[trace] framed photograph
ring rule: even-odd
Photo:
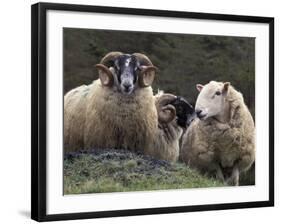
[[[32,190],[32,200],[31,215],[33,220],[44,221],[153,214],[274,206],[274,18],[143,9],[45,3],[32,4]]]

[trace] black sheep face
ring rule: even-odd
[[[182,97],[178,96],[177,97],[173,102],[170,103],[176,108],[177,121],[178,125],[184,128],[187,128],[195,118],[196,116],[194,109],[191,104]]]
[[[136,86],[137,76],[140,69],[140,65],[138,61],[134,55],[125,54],[120,56],[116,59],[114,63],[114,67],[121,92],[124,94],[129,95],[133,92]]]

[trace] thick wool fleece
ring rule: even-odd
[[[225,113],[229,113],[231,119],[226,123],[221,123],[212,118],[205,120],[196,119],[187,130],[183,137],[183,141],[180,153],[180,159],[191,166],[198,168],[203,171],[214,171],[218,165],[224,168],[231,168],[235,165],[238,165],[239,171],[245,171],[251,166],[255,159],[255,131],[254,122],[248,109],[244,102],[242,95],[231,86],[230,85],[226,99],[230,106],[229,111],[225,111]]]
[[[155,105],[155,98],[151,87],[141,88],[136,89],[133,94],[127,96],[117,91],[115,87],[110,88],[102,85],[99,80],[95,80],[92,85],[79,87],[71,91],[65,95],[64,122],[64,144],[65,152],[76,151],[81,149],[102,148],[108,148],[125,149],[133,151],[139,151],[157,158],[172,161],[178,160],[179,150],[178,140],[183,130],[178,130],[174,121],[167,125],[169,128],[158,127],[158,117]],[[166,132],[172,129],[172,133],[168,136]],[[174,139],[170,138],[174,135]]]

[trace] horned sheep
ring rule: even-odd
[[[134,151],[139,151],[157,158],[172,161],[177,161],[179,154],[179,139],[182,133],[182,128],[177,125],[175,108],[168,103],[177,97],[169,94],[161,94],[154,96],[151,86],[155,76],[156,68],[147,56],[137,53],[131,55],[118,52],[111,52],[104,57],[99,64],[96,65],[99,74],[99,78],[89,85],[83,85],[68,92],[64,98],[64,146],[65,152],[75,151],[80,149],[101,148],[107,148],[126,149]]]
[[[229,185],[239,185],[239,173],[249,169],[255,160],[255,130],[253,118],[244,102],[242,94],[234,89],[229,82],[224,83],[220,82],[212,81],[205,85],[198,84],[197,88],[200,92],[198,96],[195,108],[198,117],[191,124],[187,131],[183,136],[183,140],[180,155],[180,159],[189,165],[198,169],[203,172],[213,173],[222,181]]]

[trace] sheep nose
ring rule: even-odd
[[[131,85],[132,84],[126,83],[124,84],[123,85],[126,91],[128,91],[130,89]]]
[[[202,110],[197,110],[195,111],[197,116],[200,117],[200,115],[202,112]]]

